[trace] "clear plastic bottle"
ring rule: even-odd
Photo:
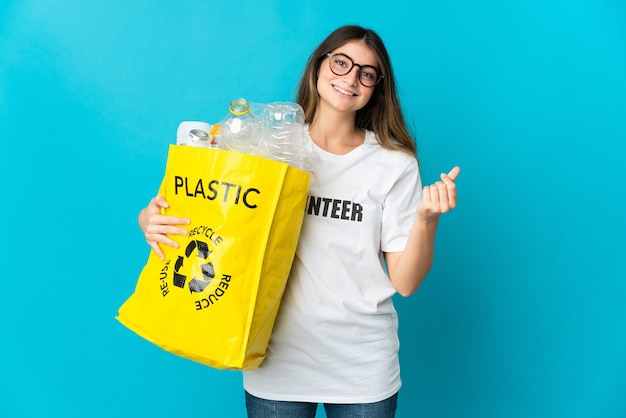
[[[266,105],[263,112],[263,120],[266,145],[269,153],[269,158],[273,159],[277,161],[285,162],[295,167],[302,169],[304,164],[304,155],[305,137],[304,112],[302,108],[299,104],[292,102],[273,102]]]
[[[261,136],[258,129],[258,122],[256,117],[250,110],[250,105],[246,99],[242,98],[238,98],[231,101],[229,108],[229,114],[221,121],[220,128],[220,148],[257,155],[262,154],[258,148],[261,141]]]

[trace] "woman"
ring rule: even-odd
[[[456,167],[434,184],[422,189],[414,142],[407,130],[397,96],[391,64],[384,44],[375,32],[358,26],[344,26],[331,33],[311,55],[299,86],[297,102],[303,107],[314,149],[315,161],[303,226],[293,266],[264,362],[257,370],[243,372],[248,417],[314,417],[318,402],[324,404],[328,418],[354,416],[385,418],[394,416],[401,383],[398,356],[397,316],[392,301],[394,292],[407,297],[415,292],[430,269],[434,254],[434,242],[439,216],[457,206],[455,180],[460,170]],[[163,258],[160,244],[177,246],[167,235],[187,233],[180,225],[188,224],[190,220],[158,214],[168,204],[158,195],[139,215],[139,223],[148,243]]]

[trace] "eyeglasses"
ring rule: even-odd
[[[379,69],[373,66],[357,64],[348,56],[342,53],[329,53],[325,55],[329,58],[329,65],[330,69],[335,75],[342,76],[348,74],[355,66],[359,68],[359,82],[366,87],[373,87],[379,83],[384,77],[381,73]]]

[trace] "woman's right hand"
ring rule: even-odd
[[[178,248],[178,243],[167,235],[187,235],[187,230],[176,225],[188,225],[191,221],[187,218],[182,218],[174,216],[161,215],[161,210],[170,207],[162,195],[157,195],[156,197],[152,198],[148,206],[142,209],[138,217],[138,223],[145,236],[146,240],[163,261],[165,257],[161,248],[160,244],[168,245],[174,248]]]

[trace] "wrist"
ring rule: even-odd
[[[434,214],[426,216],[422,215],[418,213],[415,220],[415,224],[422,227],[427,228],[434,227],[436,228],[438,224],[440,218],[440,214]]]

